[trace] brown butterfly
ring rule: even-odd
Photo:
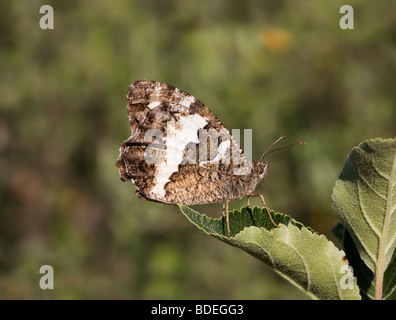
[[[271,218],[262,193],[254,193],[256,185],[268,174],[268,163],[262,161],[264,154],[259,161],[248,161],[238,144],[218,118],[202,102],[182,90],[158,81],[139,80],[132,83],[127,94],[127,106],[131,132],[131,136],[121,144],[117,165],[122,181],[133,181],[137,189],[136,194],[141,199],[169,204],[177,204],[190,205],[223,202],[223,215],[226,214],[227,232],[230,237],[228,203],[248,196],[248,206],[250,197],[259,195]],[[285,137],[281,137],[270,146]]]

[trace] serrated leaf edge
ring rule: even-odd
[[[273,239],[278,231],[280,233],[284,232],[290,236],[292,231],[288,228],[293,228],[301,234],[305,233],[310,236],[313,236],[321,247],[327,259],[327,265],[331,266],[332,272],[331,272],[337,290],[339,299],[343,298],[342,289],[340,286],[339,280],[336,275],[338,271],[334,269],[334,264],[328,253],[332,250],[336,250],[340,258],[345,255],[344,251],[338,249],[333,242],[327,239],[324,235],[320,235],[312,231],[305,227],[299,228],[291,224],[288,225],[280,224],[278,228],[269,231],[264,228],[260,228],[253,226],[245,228],[235,236],[235,240],[241,241],[242,234],[248,232],[248,229],[259,229],[261,232],[272,233]],[[274,262],[272,255],[263,247],[255,241],[244,241],[243,239],[244,244],[252,244],[261,250],[265,251],[271,262],[274,270],[276,272],[299,288],[313,299],[318,300],[322,298],[313,293],[311,288],[312,278],[305,256],[295,247],[288,241],[283,241],[276,239],[274,240],[283,244],[286,245],[294,251],[301,260],[304,266],[305,273],[307,276],[307,286],[304,287],[286,274],[277,268]],[[356,282],[356,278],[354,278],[355,284]],[[238,247],[242,247],[239,244]]]

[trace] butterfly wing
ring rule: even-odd
[[[182,90],[158,81],[140,80],[131,84],[127,96],[128,113],[131,129],[131,136],[120,146],[120,156],[117,163],[121,179],[125,181],[132,180],[138,190],[137,194],[143,199],[168,203],[181,203],[187,205],[237,199],[244,196],[243,182],[244,174],[239,174],[238,169],[248,168],[246,159],[238,144],[221,122],[202,102]]]

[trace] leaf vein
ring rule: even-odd
[[[381,232],[377,229],[369,217],[363,206],[361,195],[362,191],[361,193],[360,178],[358,181],[358,200],[360,209],[362,213],[363,217],[367,223],[371,228],[377,236],[378,238],[381,236]],[[374,260],[375,262],[375,259]]]
[[[386,253],[384,254],[386,255],[390,249],[394,249],[392,247],[394,243],[396,240],[396,234],[394,234],[394,235],[390,240],[385,250]]]
[[[396,152],[394,152],[393,161],[390,173],[390,178],[388,182],[387,199],[384,218],[379,245],[377,257],[376,271],[375,288],[375,293],[376,299],[382,299],[384,274],[387,266],[386,263],[386,249],[389,245],[388,243],[388,239],[390,231],[391,215],[391,211],[390,213],[393,197],[394,195],[392,185],[396,175]]]
[[[365,178],[361,175],[360,178],[368,187],[371,190],[382,199],[386,201],[387,200],[386,196],[382,194],[372,186],[372,185],[367,182]]]
[[[280,242],[285,245],[286,245],[290,248],[296,252],[296,253],[300,258],[304,267],[305,273],[307,276],[307,285],[306,290],[310,291],[311,285],[311,278],[308,265],[305,258],[304,259],[304,255],[299,252],[299,250],[287,242],[278,240],[278,242]],[[289,234],[289,230],[287,230],[288,235]]]
[[[377,167],[372,164],[372,168],[382,177],[386,180],[389,181],[390,179],[390,175],[387,174],[382,172],[383,171],[379,171]]]

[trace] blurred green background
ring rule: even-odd
[[[0,299],[307,299],[305,295],[260,262],[243,252],[211,238],[190,224],[176,207],[141,201],[134,194],[135,189],[131,183],[122,183],[115,165],[119,152],[119,146],[130,134],[126,109],[126,92],[131,82],[140,79],[161,80],[185,90],[204,102],[228,128],[253,129],[253,155],[257,160],[268,145],[281,135],[289,136],[289,142],[306,140],[308,144],[269,154],[270,173],[256,190],[264,193],[269,207],[276,211],[286,213],[330,238],[340,247],[331,230],[337,222],[331,208],[332,189],[350,149],[366,138],[396,136],[396,1],[374,1],[248,0],[216,0],[212,1],[160,0],[20,1],[0,0]],[[55,290],[41,290],[39,268],[47,263],[55,269]],[[348,3],[354,7],[354,30],[343,30],[339,28],[340,6]],[[40,30],[40,7],[45,4],[53,5],[55,30]],[[221,215],[221,204],[194,206],[197,211],[216,217]],[[246,199],[230,204],[232,209],[246,205]]]

